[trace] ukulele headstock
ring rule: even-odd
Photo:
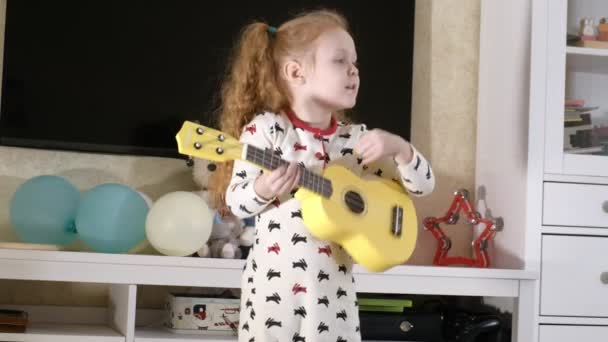
[[[220,131],[189,121],[185,121],[176,135],[177,144],[179,153],[186,155],[210,160],[220,162],[224,162],[241,158],[243,146],[237,139]]]

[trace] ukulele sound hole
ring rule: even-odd
[[[365,208],[365,204],[363,200],[363,199],[359,193],[352,191],[348,191],[345,195],[345,199],[346,205],[350,211],[357,214],[361,214],[364,210]]]

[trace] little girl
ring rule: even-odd
[[[239,341],[275,342],[302,341],[360,341],[359,321],[351,258],[340,246],[314,238],[304,225],[299,201],[293,197],[303,167],[320,174],[329,163],[339,163],[360,175],[371,173],[399,181],[409,193],[418,196],[429,194],[434,189],[434,178],[430,165],[416,149],[399,136],[377,129],[367,131],[365,124],[347,124],[340,112],[355,106],[359,85],[356,50],[345,19],[336,12],[321,10],[299,15],[276,28],[263,23],[251,23],[243,31],[222,90],[221,130],[234,136],[240,136],[240,142],[271,150],[290,163],[268,172],[244,161],[235,161],[232,170],[228,164],[221,165],[213,182],[217,207],[226,207],[235,215],[242,218],[256,216],[256,238],[254,247],[248,257],[242,278]]]

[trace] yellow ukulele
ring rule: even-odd
[[[375,177],[370,181],[359,177],[344,167],[337,165],[329,165],[320,176],[307,169],[302,169],[299,185],[299,189],[295,195],[301,202],[303,220],[312,235],[319,239],[334,242],[344,247],[354,260],[370,271],[379,272],[403,263],[409,259],[415,247],[417,238],[417,220],[414,206],[410,198],[396,182]],[[221,162],[232,160],[245,160],[267,170],[273,170],[286,162],[269,149],[264,150],[241,142],[221,132],[186,120],[176,136],[179,152],[186,155]]]

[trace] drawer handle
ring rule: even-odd
[[[603,284],[608,284],[608,272],[602,272],[600,276],[600,279]]]
[[[411,331],[414,327],[409,321],[402,321],[400,324],[400,330],[403,332],[407,332]]]
[[[606,213],[608,213],[608,201],[604,201],[602,204],[602,210]]]

